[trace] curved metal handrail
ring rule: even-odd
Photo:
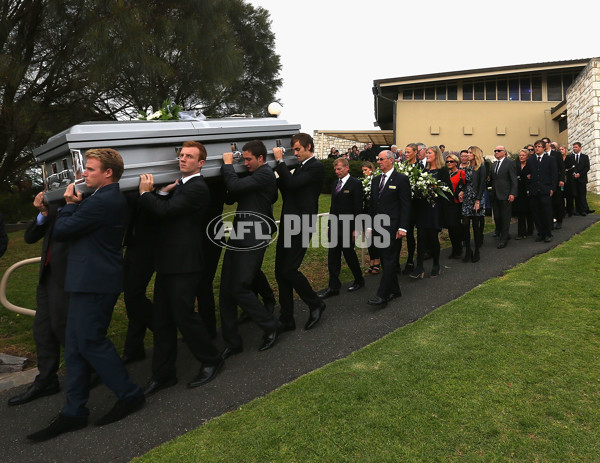
[[[13,271],[23,266],[30,264],[36,263],[40,263],[42,257],[35,257],[18,262],[9,267],[5,272],[0,283],[0,303],[7,309],[20,314],[34,316],[36,312],[35,310],[28,309],[17,306],[9,302],[6,297],[6,289],[8,280]]]

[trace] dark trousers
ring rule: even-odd
[[[341,286],[341,282],[339,278],[341,270],[341,258],[342,254],[353,275],[355,283],[363,280],[362,271],[355,249],[354,240],[350,239],[348,244],[343,242],[343,236],[338,235],[336,244],[328,249],[329,289],[339,290]]]
[[[544,238],[551,237],[552,223],[553,216],[552,211],[552,201],[549,195],[528,196],[528,205],[533,214],[534,221],[538,236]]]
[[[406,263],[413,263],[415,251],[417,243],[415,237],[415,221],[411,219],[407,232],[405,239],[406,239],[407,249],[407,258]]]
[[[439,267],[440,248],[439,235],[439,230],[431,228],[423,228],[417,227],[417,262],[416,269],[423,269],[424,254],[426,249],[431,254],[433,261],[433,267]]]
[[[203,273],[203,277],[198,283],[197,290],[198,312],[204,323],[206,328],[211,336],[216,336],[216,307],[214,297],[214,292],[213,285],[214,279],[222,251],[221,247],[216,245],[204,236],[203,247],[203,254],[205,267]]]
[[[381,255],[382,275],[377,293],[377,296],[386,299],[393,293],[398,293],[400,289],[398,282],[397,270],[399,265],[398,261],[402,245],[402,239],[395,239],[395,231],[390,231],[390,243],[388,247],[380,248]],[[376,234],[374,234],[374,239],[376,238]]]
[[[499,235],[501,241],[507,241],[509,238],[509,232],[511,217],[512,204],[507,200],[501,200],[495,199],[492,203],[492,207],[496,231]]]
[[[66,330],[66,338],[65,357],[67,369],[66,388],[66,403],[61,412],[64,416],[87,416],[89,412],[86,406],[89,396],[89,384],[91,368],[97,372],[103,383],[113,391],[119,400],[127,402],[135,400],[142,394],[141,389],[133,383],[113,344],[106,336],[115,304],[120,293],[82,293],[72,292],[70,298]]]
[[[275,272],[276,279],[279,287],[279,300],[281,309],[280,320],[285,323],[290,322],[293,318],[293,292],[296,291],[299,296],[308,306],[311,310],[321,305],[321,301],[311,286],[309,282],[299,269],[307,249],[302,246],[302,239],[301,235],[292,236],[289,248],[284,245],[285,240],[280,231],[276,249]]]
[[[564,192],[558,186],[551,198],[552,202],[553,217],[559,224],[563,221],[565,214]]]
[[[471,240],[470,229],[472,223],[473,235],[473,242],[475,250],[477,254],[483,243],[483,232],[485,224],[485,217],[475,216],[464,216],[462,219],[463,237],[465,241],[465,246],[466,250],[465,257],[469,257],[471,254]]]
[[[145,246],[127,246],[124,258],[124,299],[129,322],[124,347],[124,354],[128,356],[136,356],[144,353],[144,339],[147,329],[152,331],[153,311],[153,303],[146,295],[146,290],[154,272],[154,256]]]
[[[39,372],[34,381],[44,387],[53,382],[58,381],[57,374],[60,362],[60,347],[65,345],[65,336],[69,298],[69,293],[65,291],[63,285],[56,279],[50,264],[44,271],[42,279],[38,285],[36,294],[37,306],[33,324],[33,335],[36,346],[38,368]]]
[[[518,236],[527,236],[533,234],[534,226],[533,214],[529,209],[525,212],[520,212],[517,214],[518,226]]]
[[[587,192],[586,184],[575,180],[573,182],[573,187],[575,203],[575,209],[577,213],[588,213],[589,209],[586,196]]]
[[[226,345],[232,348],[242,347],[242,339],[237,330],[237,306],[241,307],[248,316],[266,333],[270,333],[276,330],[279,324],[274,316],[260,301],[254,290],[255,277],[260,270],[266,248],[252,250],[244,251],[227,250],[224,257],[221,276],[221,284],[219,298],[222,334]]]
[[[198,283],[201,277],[200,271],[196,273],[172,274],[157,274],[155,281],[154,303],[155,307],[154,326],[154,352],[152,370],[152,378],[160,382],[164,382],[176,377],[177,339],[177,329],[181,332],[184,341],[196,359],[203,364],[213,365],[219,363],[219,352],[211,342],[211,338],[200,315],[195,310],[194,305]]]
[[[261,297],[264,303],[270,303],[274,307],[276,301],[274,293],[266,276],[260,268],[255,275],[253,283],[253,289],[256,294]]]
[[[575,212],[574,203],[574,188],[573,184],[574,182],[570,175],[567,175],[567,179],[565,183],[564,197],[565,201],[565,209],[566,213],[570,216]]]

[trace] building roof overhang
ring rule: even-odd
[[[317,132],[322,135],[351,140],[360,143],[367,143],[371,142],[375,145],[382,146],[393,144],[393,130],[374,130],[352,131],[334,131],[322,130]]]

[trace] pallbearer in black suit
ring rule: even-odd
[[[94,424],[99,426],[115,422],[134,412],[143,406],[145,399],[141,389],[132,382],[113,344],[106,336],[114,307],[123,285],[123,269],[122,244],[125,228],[127,211],[126,200],[120,192],[118,182],[124,170],[123,161],[119,153],[111,149],[94,149],[86,152],[87,159],[84,175],[87,187],[95,189],[94,193],[83,201],[81,193],[75,191],[73,183],[67,187],[64,197],[67,204],[60,212],[54,228],[53,236],[57,241],[69,241],[69,249],[65,285],[65,289],[71,293],[66,326],[65,359],[67,368],[66,403],[57,418],[46,428],[27,437],[31,440],[39,442],[86,426],[89,412],[86,406],[89,396],[91,367],[95,370],[105,384],[114,392],[119,399],[111,411]]]
[[[558,175],[555,159],[544,152],[544,144],[542,140],[539,140],[534,143],[534,155],[530,156],[527,162],[527,173],[528,203],[533,214],[537,232],[537,237],[535,241],[541,241],[550,242],[552,239],[552,205],[551,198],[558,183]]]
[[[370,211],[374,222],[372,233],[372,240],[382,240],[381,251],[381,261],[383,272],[376,296],[367,302],[372,305],[383,306],[390,300],[401,295],[397,274],[398,260],[401,249],[402,237],[406,236],[406,231],[410,223],[411,193],[410,183],[407,176],[396,171],[393,166],[394,156],[391,151],[383,151],[378,154],[378,164],[383,173],[373,178],[371,186],[371,207]],[[384,226],[378,227],[376,222],[382,219],[386,220]]]
[[[259,352],[270,348],[276,343],[280,324],[273,314],[261,303],[253,289],[255,280],[262,277],[259,273],[261,268],[265,252],[276,226],[272,213],[272,205],[277,196],[276,177],[271,168],[265,163],[267,154],[266,147],[262,141],[256,140],[245,144],[242,149],[244,163],[251,175],[240,177],[234,171],[232,153],[224,153],[221,170],[228,193],[227,203],[238,203],[223,262],[219,298],[222,332],[226,347],[221,355],[224,359],[243,350],[242,341],[237,329],[237,308],[238,306],[264,331],[264,339]]]
[[[589,208],[586,196],[587,190],[588,173],[590,169],[590,164],[589,157],[585,154],[581,152],[581,143],[575,142],[573,145],[572,161],[573,167],[571,173],[573,181],[573,193],[575,200],[575,214],[584,216],[593,212]]]
[[[364,286],[364,280],[358,258],[355,249],[355,240],[357,232],[355,228],[355,219],[362,211],[362,201],[363,195],[361,182],[349,174],[349,162],[343,158],[339,158],[332,163],[338,180],[332,185],[331,202],[328,230],[330,245],[328,253],[329,287],[318,296],[323,299],[339,294],[341,283],[339,277],[341,269],[341,257],[342,253],[347,264],[352,272],[354,281],[347,291],[355,291]]]
[[[177,329],[182,333],[184,341],[194,356],[202,364],[196,378],[187,385],[191,388],[199,386],[213,379],[222,367],[223,363],[200,315],[194,310],[196,292],[203,270],[202,238],[204,218],[209,202],[209,190],[200,172],[207,155],[205,147],[200,143],[193,141],[184,142],[179,154],[179,165],[182,178],[153,194],[154,182],[151,174],[142,174],[139,188],[141,196],[139,205],[154,215],[160,221],[155,246],[155,262],[156,276],[154,290],[154,349],[151,378],[144,390],[144,394],[149,395],[176,383]]]
[[[299,162],[292,174],[283,160],[283,151],[279,148],[274,148],[274,157],[277,162],[276,171],[279,176],[277,182],[283,198],[279,232],[276,251],[275,274],[279,286],[280,318],[284,331],[295,330],[293,291],[296,291],[301,299],[309,306],[310,314],[304,329],[308,330],[316,325],[325,309],[325,304],[317,295],[306,278],[299,269],[310,242],[310,238],[317,226],[318,202],[324,174],[324,166],[314,156],[314,142],[310,134],[298,133],[292,137],[291,143],[294,154]]]
[[[65,331],[69,298],[69,293],[65,291],[65,276],[67,263],[68,243],[54,240],[52,235],[59,209],[63,207],[64,203],[53,203],[49,205],[45,203],[43,191],[35,197],[33,204],[40,212],[27,228],[24,237],[25,242],[32,244],[43,238],[40,269],[36,297],[37,306],[33,326],[33,335],[36,346],[38,368],[39,372],[34,381],[24,392],[9,399],[8,405],[20,405],[40,397],[58,393],[60,389],[57,374],[60,362],[60,347],[65,345]]]
[[[494,154],[497,160],[492,167],[491,180],[492,188],[491,199],[496,230],[500,237],[500,241],[497,247],[499,249],[506,247],[507,241],[510,239],[509,232],[512,205],[518,193],[518,183],[515,163],[510,159],[506,157],[506,151],[504,146],[497,146],[494,150]]]

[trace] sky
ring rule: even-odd
[[[284,0],[246,0],[251,4],[269,11],[276,40],[276,51],[281,57],[283,85],[276,96],[283,108],[280,118],[301,125],[301,130],[312,134],[313,130],[374,130],[373,80],[471,69],[600,57],[600,0],[543,1],[507,0],[502,2],[472,1],[438,1],[363,0],[349,1],[327,0],[306,0],[299,2]]]

